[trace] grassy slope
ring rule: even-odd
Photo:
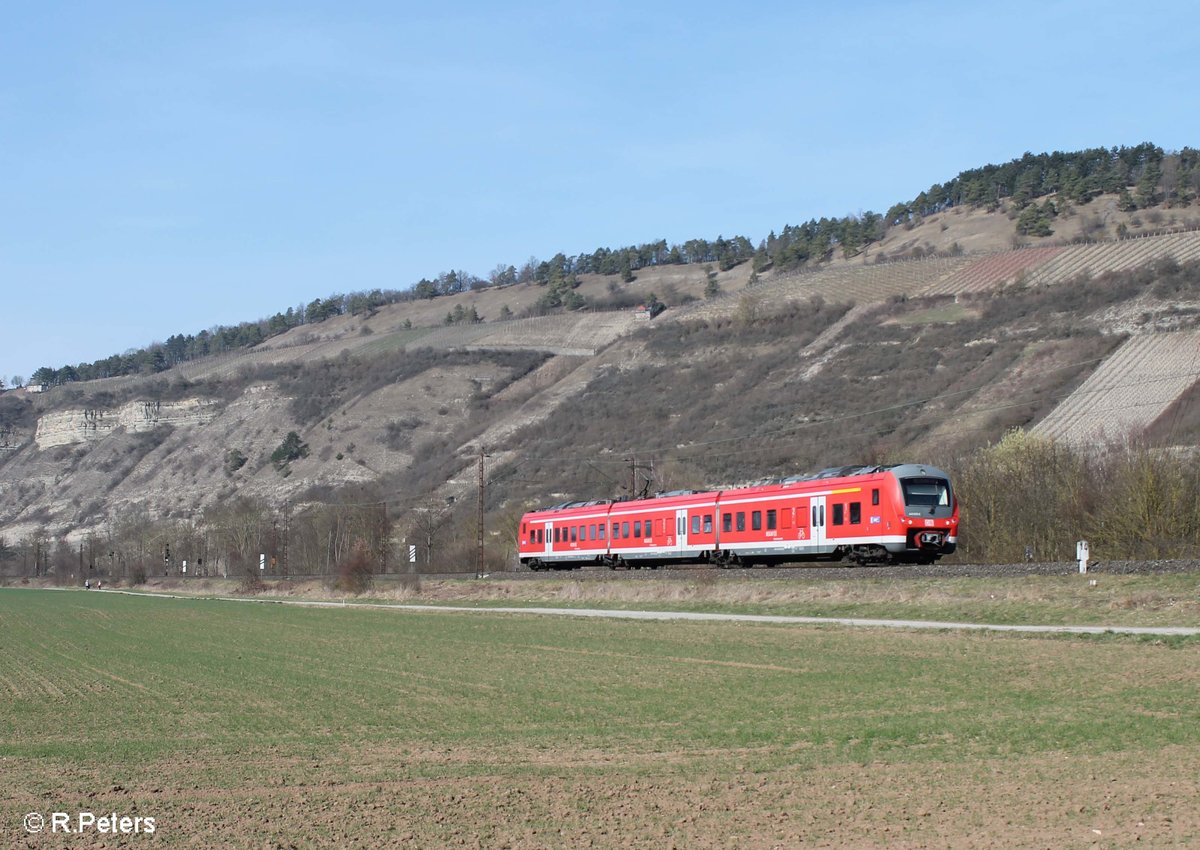
[[[164,827],[155,841],[175,846],[199,835],[226,846],[257,846],[303,835],[329,846],[378,841],[378,830],[402,830],[398,838],[433,847],[462,838],[489,846],[577,846],[589,838],[600,846],[719,846],[732,834],[751,847],[806,840],[824,827],[829,783],[858,782],[858,793],[880,803],[878,817],[838,823],[841,837],[860,846],[887,846],[889,829],[958,846],[993,806],[963,793],[999,773],[1022,774],[1021,785],[995,789],[1030,807],[1028,824],[1040,823],[1039,800],[1062,793],[1062,782],[1119,766],[1126,807],[1146,787],[1163,787],[1157,813],[1175,805],[1164,783],[1197,764],[1200,645],[1170,647],[1120,640],[1098,642],[730,625],[566,621],[301,609],[193,600],[154,600],[77,592],[1,591],[0,754],[13,793],[0,806],[0,830],[10,830],[27,810],[111,810],[157,816]],[[1196,834],[1196,819],[1182,811],[1147,836],[1167,843]],[[896,800],[892,781],[901,778],[931,790],[922,799]],[[1081,829],[1094,810],[1090,802],[1059,817]],[[910,823],[917,810],[943,806],[948,817]]]

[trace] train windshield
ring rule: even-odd
[[[905,505],[911,507],[926,507],[933,508],[950,506],[949,482],[944,479],[936,478],[908,478],[902,480]]]

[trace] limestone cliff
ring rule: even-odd
[[[175,427],[206,424],[214,419],[218,411],[217,405],[212,400],[192,398],[174,402],[136,401],[125,404],[114,410],[95,408],[76,408],[45,414],[39,418],[35,435],[36,445],[43,450],[59,446],[79,444],[103,439],[119,428],[130,434],[145,432],[163,425]]]

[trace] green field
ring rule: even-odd
[[[998,846],[1195,846],[1200,843],[1197,778],[1200,765],[1200,641],[1061,639],[756,625],[575,620],[517,615],[463,615],[130,597],[104,593],[0,589],[0,758],[6,782],[0,830],[13,846],[78,846],[79,836],[27,835],[21,827],[25,812],[112,812],[156,817],[156,834],[123,837],[121,846],[414,846],[549,847]]]

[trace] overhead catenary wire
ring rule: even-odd
[[[989,384],[982,384],[963,389],[858,412],[844,414],[817,420],[809,420],[766,430],[739,433],[731,436],[668,446],[640,448],[636,452],[643,455],[662,456],[677,452],[703,448],[835,424],[938,402],[978,392]],[[1097,394],[1131,386],[1138,386],[1189,377],[1200,378],[1200,370],[1169,375],[1156,378],[1109,384],[1089,391]],[[1014,402],[982,408],[977,408],[958,414],[965,415],[1013,408],[1041,400],[1036,397],[1027,397]],[[1103,357],[1059,367],[1040,373],[1046,375],[1059,371],[1087,365],[1107,359]],[[615,458],[593,458],[590,462],[620,465],[627,465],[627,461]],[[1065,393],[1050,396],[1052,400],[1060,401],[1079,390],[1072,390]],[[706,453],[707,456],[718,457],[725,456],[719,453]],[[1103,408],[1107,410],[1124,408]]]
[[[748,445],[724,451],[712,451],[713,447],[746,442],[834,425],[968,396],[987,388],[991,383],[981,383],[972,386],[860,411],[819,419],[790,423],[773,429],[739,432],[728,436],[683,444],[661,445],[613,452],[609,455],[575,459],[559,458],[568,465],[585,465],[612,483],[619,483],[602,470],[602,466],[628,467],[630,455],[665,459],[690,460],[693,452],[704,450],[705,458],[725,458],[762,451],[762,445]],[[325,506],[341,509],[393,506],[400,510],[408,510],[421,500],[397,495],[385,495],[379,499],[357,502],[305,499],[306,506]],[[1110,383],[1084,391],[1096,395],[1131,386],[1141,386],[1186,378],[1200,378],[1200,368],[1171,373],[1153,378]],[[1047,396],[1027,396],[1006,403],[953,411],[946,416],[946,421],[1015,408],[1045,400]],[[523,458],[513,463],[500,463],[490,477],[490,484],[498,484],[514,476],[531,459]],[[1069,363],[1040,371],[1034,377],[1046,376],[1103,362],[1109,355]],[[843,435],[853,437],[879,435],[895,430],[889,427],[864,429]],[[1152,406],[1156,401],[1103,409],[1099,412]],[[1060,401],[1081,389],[1075,389],[1050,396],[1051,400]],[[536,483],[545,479],[541,475],[531,478],[515,479],[525,483]],[[989,429],[989,427],[965,429],[972,432]],[[799,404],[783,408],[795,409]]]
[[[991,385],[984,383],[965,388],[870,409],[821,419],[794,423],[765,431],[745,432],[710,440],[637,449],[637,455],[662,459],[690,460],[692,452],[703,449],[705,458],[726,458],[762,451],[762,445],[750,445],[723,451],[711,451],[711,447],[749,441],[834,425],[974,394]],[[586,465],[612,483],[619,483],[599,467],[607,465],[629,467],[628,452],[621,452],[619,457],[559,458],[564,463],[571,466]],[[1111,383],[1086,391],[1097,395],[1117,389],[1191,377],[1200,379],[1200,370],[1190,370],[1147,379]],[[1028,396],[1001,404],[956,411],[947,415],[946,420],[1007,410],[1046,400],[1045,396]],[[402,510],[408,509],[418,500],[385,496],[380,499],[363,502],[307,501],[306,504],[345,508],[392,505]],[[529,462],[529,458],[524,458],[513,464],[502,464],[490,477],[490,484],[501,483],[512,476]],[[1070,363],[1039,372],[1039,376],[1086,366],[1106,360],[1106,356]],[[888,433],[895,428],[870,428],[842,435],[851,437],[870,436]],[[1153,406],[1156,401],[1102,409],[1106,411]],[[1079,388],[1050,396],[1053,401],[1060,401],[1077,392]],[[541,476],[519,479],[524,483],[536,483],[546,480]],[[964,429],[973,432],[989,430],[989,427]]]

